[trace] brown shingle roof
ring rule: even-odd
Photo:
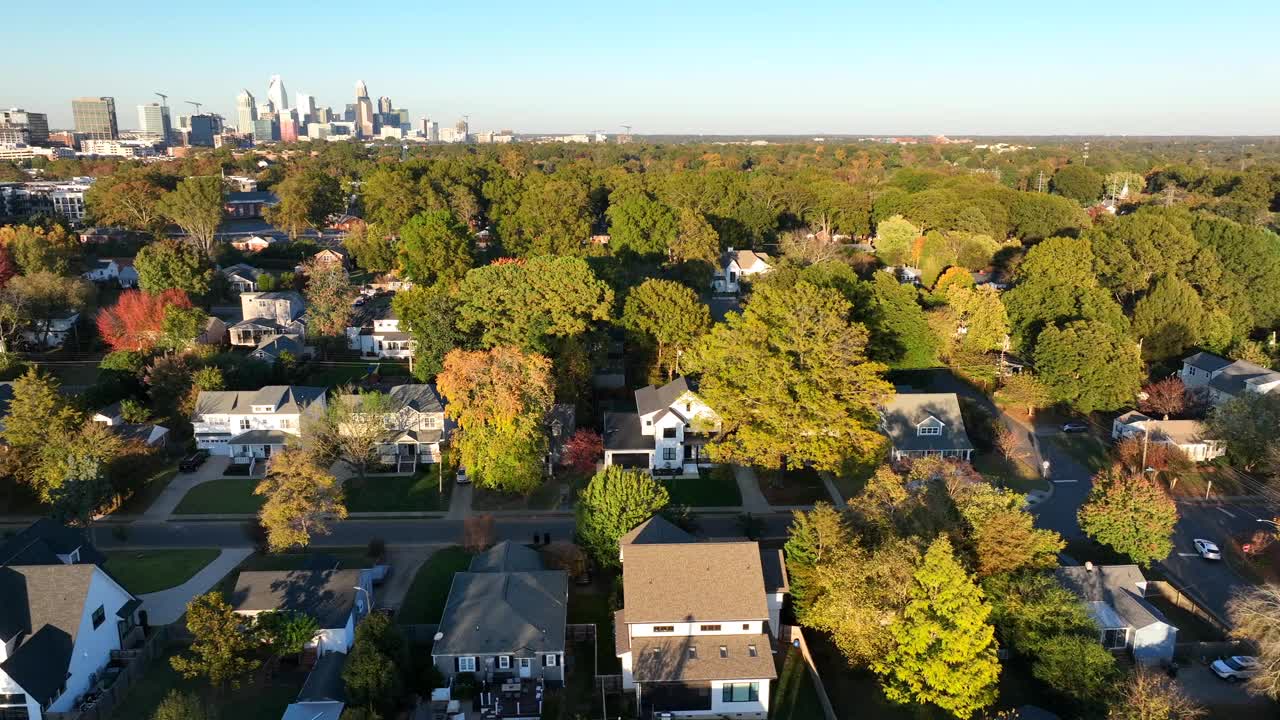
[[[724,680],[771,679],[776,677],[769,636],[763,634],[740,635],[705,635],[674,637],[640,637],[632,639],[634,677],[637,682],[670,682]],[[722,646],[726,649],[723,656],[719,650]],[[691,656],[690,647],[697,649]],[[750,653],[753,646],[755,654]]]
[[[759,548],[756,542],[714,542],[673,544],[629,545],[626,550],[624,565],[624,592],[627,622],[634,623],[702,621],[763,620],[768,618]]]

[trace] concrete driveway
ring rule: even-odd
[[[1188,696],[1209,710],[1211,718],[1220,718],[1234,720],[1271,720],[1280,716],[1280,706],[1264,697],[1252,695],[1240,684],[1229,683],[1216,676],[1210,668],[1197,662],[1180,670],[1175,682]]]
[[[449,546],[442,544],[438,545],[388,546],[386,560],[391,567],[391,575],[375,591],[375,605],[380,608],[399,609],[420,567],[435,551]]]
[[[168,520],[177,506],[190,489],[197,485],[207,481],[221,478],[231,459],[225,456],[212,456],[193,473],[178,473],[160,495],[142,515],[141,520],[149,522],[162,522]]]

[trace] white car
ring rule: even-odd
[[[456,473],[456,484],[461,485],[470,484],[471,481],[467,474],[465,467],[459,466]]]
[[[1261,671],[1257,658],[1252,656],[1234,656],[1215,660],[1211,665],[1212,671],[1221,678],[1230,682],[1239,682],[1257,676]]]
[[[1221,555],[1219,547],[1213,542],[1205,539],[1195,539],[1193,543],[1198,554],[1203,558],[1209,560],[1221,560]]]

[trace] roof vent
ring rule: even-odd
[[[438,632],[434,634],[433,640],[437,642],[441,641],[444,637],[444,633],[442,632]]]
[[[1085,568],[1087,572],[1093,572],[1094,568],[1094,564],[1090,561],[1086,561],[1085,564]]]

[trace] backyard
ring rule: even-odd
[[[107,559],[106,570],[129,591],[135,595],[146,594],[175,587],[187,581],[204,567],[218,557],[220,550],[215,548],[109,551],[105,553]]]
[[[775,720],[808,720],[823,717],[823,710],[816,687],[799,650],[791,646],[787,652],[783,666],[773,686],[773,692],[770,704],[770,719]]]
[[[450,590],[454,573],[468,570],[472,554],[461,547],[455,546],[436,551],[419,569],[396,616],[396,621],[401,624],[429,624],[439,622]]]
[[[234,691],[214,692],[204,680],[185,680],[171,667],[168,656],[160,655],[150,662],[144,675],[130,689],[124,700],[111,715],[112,720],[152,720],[156,707],[170,691],[175,690],[199,693],[209,703],[217,705],[219,717],[240,720],[279,720],[287,706],[295,700],[306,678],[306,671],[293,665],[283,665],[268,677],[261,671]]]
[[[603,674],[615,674],[621,671],[620,659],[613,654],[614,640],[613,611],[610,605],[610,596],[618,573],[603,568],[595,577],[590,585],[571,584],[570,589],[567,618],[568,624],[592,624],[596,626],[597,636],[599,672]]]
[[[742,504],[741,494],[731,466],[721,465],[707,470],[701,470],[698,478],[669,478],[660,480],[668,491],[673,505],[683,505],[693,507],[736,507]]]

